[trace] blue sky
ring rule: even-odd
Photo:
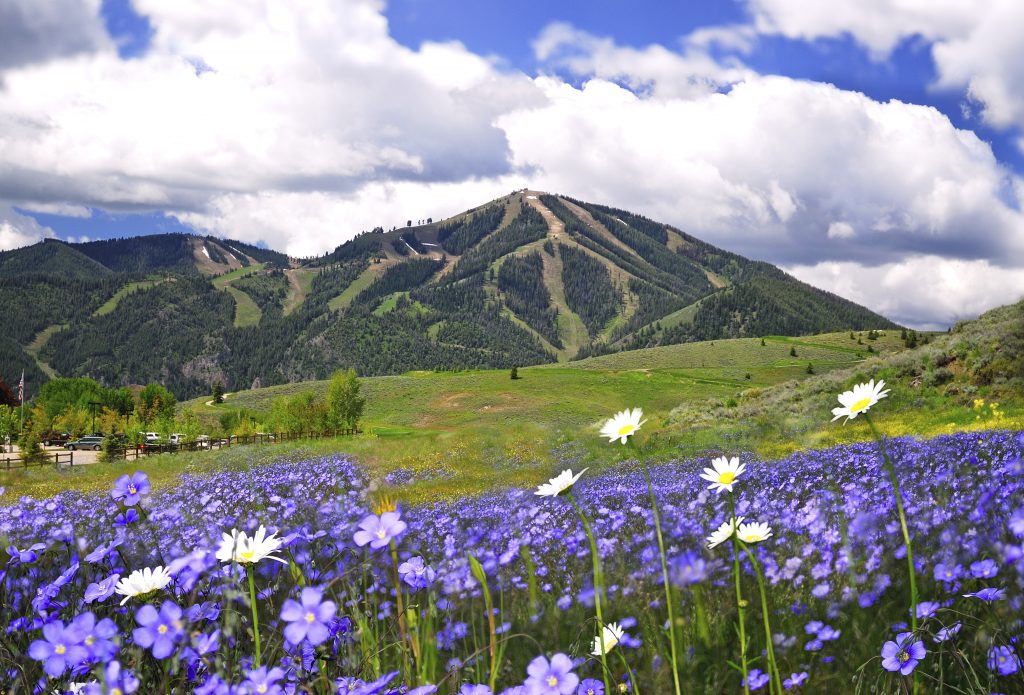
[[[778,264],[801,279],[850,297],[909,325],[939,327],[1024,294],[1024,69],[1024,4],[1005,2],[935,5],[925,0],[833,0],[745,0],[690,2],[457,2],[450,0],[296,0],[286,3],[239,0],[225,10],[199,0],[103,0],[99,8],[87,0],[9,0],[0,10],[0,228],[0,250],[52,237],[75,241],[171,231],[210,233],[272,246],[296,256],[323,253],[363,229],[424,217],[442,218],[519,187],[543,188],[640,212],[732,250]]]

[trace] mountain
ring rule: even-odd
[[[719,249],[677,229],[622,210],[534,191],[518,191],[445,220],[363,233],[321,257],[301,260],[237,241],[176,233],[75,244],[51,241],[0,254],[0,298],[11,327],[0,340],[0,376],[11,383],[24,368],[31,384],[55,376],[90,376],[112,386],[158,380],[183,398],[208,393],[218,380],[230,390],[327,377],[335,368],[353,366],[362,374],[387,374],[419,369],[501,368],[567,360],[635,348],[729,337],[812,334],[829,331],[898,328],[893,322],[845,299],[802,283],[774,266]]]

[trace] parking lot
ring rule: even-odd
[[[73,452],[73,465],[92,464],[97,462],[102,452],[77,450]],[[6,452],[0,446],[0,461],[4,458],[5,454],[12,458],[20,456],[19,450],[17,446],[10,446]],[[43,450],[48,454],[59,453],[71,453],[61,446],[42,446]]]

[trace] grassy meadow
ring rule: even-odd
[[[644,428],[645,456],[657,462],[706,453],[748,451],[769,459],[800,450],[871,439],[864,423],[831,424],[829,411],[840,386],[882,374],[895,388],[885,408],[879,408],[876,422],[885,434],[935,435],[960,430],[1023,426],[1024,400],[988,389],[955,399],[935,388],[913,388],[892,369],[893,361],[926,354],[928,345],[906,351],[898,332],[873,338],[845,332],[798,338],[737,339],[667,346],[590,358],[572,363],[521,368],[513,381],[508,370],[422,372],[360,379],[367,403],[361,435],[333,441],[323,440],[154,457],[138,464],[159,485],[173,482],[179,473],[265,463],[279,456],[292,457],[298,452],[340,452],[353,456],[381,487],[397,477],[403,481],[401,498],[410,503],[452,498],[498,488],[531,486],[566,466],[612,467],[635,453],[606,445],[597,433],[603,420],[620,409],[642,407],[649,422]],[[194,413],[207,431],[216,432],[221,414],[241,410],[256,418],[269,411],[272,399],[311,390],[322,395],[327,381],[297,383],[229,394],[224,404],[207,406],[208,396],[178,406]],[[68,471],[40,470],[10,474],[7,489],[32,495],[52,494],[64,488],[104,489],[123,467],[102,465]]]

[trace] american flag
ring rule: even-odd
[[[24,388],[25,382],[24,371],[22,372],[20,383],[19,381],[18,398],[20,403],[23,403],[24,399]]]

